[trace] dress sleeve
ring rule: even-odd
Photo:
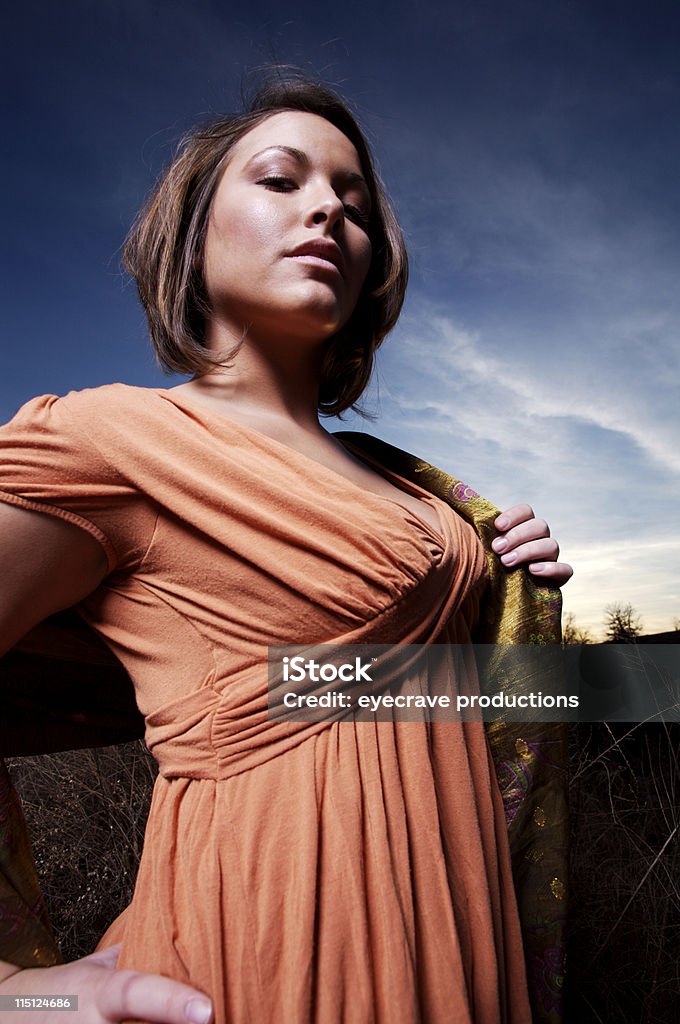
[[[97,413],[97,388],[87,392],[73,392],[62,398],[52,395],[44,395],[27,402],[8,423],[0,427],[0,501],[61,518],[82,528],[98,541],[107,556],[109,573],[115,569],[129,569],[142,558],[149,544],[156,518],[156,511],[151,501],[126,477],[123,465],[114,465],[101,454],[96,442],[97,434],[105,429],[111,413],[102,419]]]

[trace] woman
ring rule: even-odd
[[[125,248],[127,265],[136,278],[161,364],[195,377],[172,389],[111,386],[30,401],[1,432],[6,458],[1,552],[11,586],[1,612],[5,651],[45,616],[74,604],[126,667],[146,722],[146,741],[160,764],[134,902],[104,935],[96,954],[75,964],[18,971],[8,959],[0,992],[88,991],[90,1020],[179,1020],[196,989],[212,997],[216,1021],[414,1021],[527,1022],[531,1016],[503,808],[483,724],[380,723],[376,728],[339,722],[289,729],[266,715],[266,658],[270,643],[470,643],[487,579],[485,552],[475,530],[430,490],[390,467],[353,437],[340,439],[323,430],[317,417],[352,407],[368,384],[375,350],[398,317],[407,279],[402,237],[355,121],[334,93],[297,78],[265,87],[247,114],[219,121],[191,136],[142,213]],[[544,523],[518,505],[495,521],[503,565],[526,564],[539,579],[560,584],[570,576]],[[120,942],[119,968],[144,972],[128,988],[110,980]]]

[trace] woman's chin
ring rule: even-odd
[[[343,281],[307,278],[288,290],[286,296],[286,311],[282,310],[282,315],[306,315],[335,332],[350,316],[355,303],[352,303]]]
[[[286,324],[287,328],[286,334],[290,331],[299,333],[300,337],[317,339],[322,342],[338,332],[347,322],[351,313],[341,307],[336,303],[328,303],[316,302],[303,304],[295,308],[288,307],[280,316],[279,325]]]

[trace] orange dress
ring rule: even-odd
[[[146,724],[146,741],[159,765],[134,899],[102,937],[98,948],[122,941],[119,967],[158,972],[192,984],[212,996],[218,1024],[529,1024],[531,1018],[502,801],[482,723],[439,722],[280,722],[267,716],[267,650],[269,643],[468,643],[485,581],[485,555],[476,534],[449,506],[418,486],[383,469],[392,483],[434,504],[440,531],[396,501],[373,494],[296,451],[197,404],[176,391],[115,385],[30,401],[0,433],[4,462],[1,499],[66,518],[95,535],[108,555],[110,574],[79,609],[129,671]]]

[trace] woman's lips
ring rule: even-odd
[[[311,253],[304,253],[290,256],[289,258],[309,264],[329,271],[340,276],[340,269],[336,264],[327,259]]]
[[[308,239],[288,253],[289,258],[298,259],[313,265],[339,273],[344,277],[345,270],[343,253],[337,243],[329,239],[320,238]]]

